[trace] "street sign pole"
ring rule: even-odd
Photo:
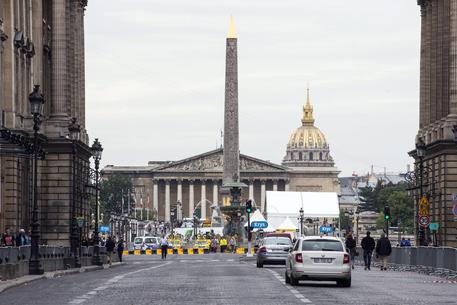
[[[250,217],[250,213],[247,213],[248,221],[248,244],[247,257],[251,257],[252,256],[251,249],[251,228]]]

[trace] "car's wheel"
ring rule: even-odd
[[[257,261],[257,268],[263,268],[263,263],[259,261]]]
[[[351,287],[351,278],[347,279],[345,279],[337,281],[337,285],[340,287]]]
[[[287,272],[287,269],[285,272],[285,282],[286,284],[290,284],[291,282],[291,280]]]
[[[299,284],[299,280],[294,277],[292,272],[291,271],[290,278],[290,284],[293,286],[297,286]]]

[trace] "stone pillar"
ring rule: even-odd
[[[178,179],[177,184],[177,201],[181,203],[180,207],[178,204],[177,209],[177,218],[178,220],[182,220],[182,209],[183,205],[182,198],[182,180],[180,179]]]
[[[194,182],[193,180],[189,180],[189,217],[192,218],[193,218],[194,204]]]
[[[265,180],[261,180],[261,212],[265,212],[266,196],[266,182]]]
[[[68,93],[67,82],[68,78],[67,63],[67,20],[66,1],[52,1],[52,94],[51,103],[52,101],[51,114],[54,117],[59,117],[63,119],[66,119],[68,112]]]
[[[288,178],[285,182],[285,191],[289,191],[290,189],[290,181]]]
[[[217,180],[213,180],[213,203],[217,205],[218,205],[218,182]]]
[[[155,214],[156,212],[155,218],[156,216],[156,220],[158,219],[159,205],[159,195],[158,180],[153,180],[153,208]]]
[[[278,191],[278,180],[274,180],[273,183],[273,191]]]
[[[450,1],[450,46],[450,80],[449,85],[450,97],[449,106],[451,114],[457,114],[457,1]]]
[[[170,217],[170,180],[166,180],[165,183],[165,220],[166,222],[170,222],[171,218]]]
[[[249,199],[252,199],[250,200],[254,199],[254,181],[255,180],[251,179],[249,181]]]
[[[202,179],[204,180],[201,180],[201,217],[202,219],[206,219],[206,180]]]
[[[226,40],[226,63],[225,86],[225,98],[224,123],[223,170],[223,184],[239,181],[239,134],[238,111],[238,94],[237,59],[237,39],[235,35],[232,20],[231,27],[231,33]]]

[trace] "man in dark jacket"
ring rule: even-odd
[[[352,236],[352,235],[353,234],[349,233],[346,238],[345,245],[347,250],[350,255],[352,269],[354,269],[355,260],[356,252],[356,242]]]
[[[119,256],[119,261],[122,262],[122,257],[124,249],[124,242],[122,238],[123,237],[121,237],[118,242],[117,248],[118,258]]]
[[[388,259],[392,251],[390,240],[384,235],[386,234],[382,234],[380,239],[378,241],[376,247],[376,253],[379,258],[381,262],[381,271],[383,270],[387,270]]]
[[[363,251],[364,249],[363,257],[364,255],[365,270],[370,270],[372,253],[375,248],[375,243],[374,239],[370,236],[370,231],[367,231],[367,236],[362,239],[361,244]]]
[[[112,237],[110,236],[109,236],[106,242],[105,246],[107,251],[108,258],[108,262],[111,266],[112,260],[112,254],[115,247],[115,243]]]

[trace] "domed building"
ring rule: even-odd
[[[313,107],[310,101],[309,90],[308,88],[306,102],[303,108],[303,115],[301,121],[302,125],[295,130],[291,135],[287,146],[286,155],[283,160],[282,165],[291,169],[291,190],[302,191],[326,191],[331,192],[338,191],[338,177],[339,172],[335,166],[333,159],[330,154],[330,150],[329,145],[324,134],[319,128],[314,125],[315,121],[313,113]]]

